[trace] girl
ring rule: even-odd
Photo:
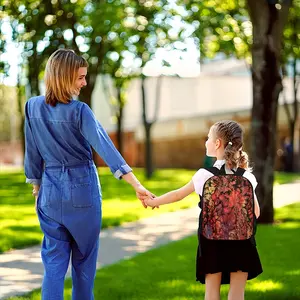
[[[244,291],[247,280],[257,277],[262,271],[261,265],[254,239],[240,240],[217,240],[207,239],[199,229],[198,233],[199,239],[196,268],[196,280],[205,283],[205,300],[220,300],[220,285],[230,283],[230,288],[228,296],[228,300],[240,300],[244,299]],[[233,174],[238,168],[248,169],[248,155],[242,150],[243,144],[243,133],[239,124],[233,121],[221,121],[216,123],[210,128],[205,146],[207,156],[218,158],[213,167],[220,169],[224,169],[226,174]],[[199,169],[188,184],[177,190],[172,191],[154,199],[146,199],[146,204],[153,207],[181,200],[190,194],[194,191],[199,195],[201,200],[204,185],[206,181],[214,176],[211,172],[205,169]],[[252,186],[254,191],[257,185],[257,181],[252,173],[245,171],[242,175],[248,179]],[[257,219],[260,213],[259,205],[254,192],[254,211]],[[202,210],[203,201],[202,199],[199,204]],[[200,219],[201,221],[203,211],[200,213]]]
[[[69,264],[70,256],[72,257],[72,277],[73,283],[72,300],[94,300],[93,289],[99,243],[102,211],[101,206],[102,197],[100,184],[95,166],[92,159],[92,147],[102,157],[117,179],[122,178],[134,188],[138,197],[146,208],[143,200],[145,196],[153,197],[139,182],[128,165],[116,149],[105,131],[95,117],[92,111],[85,103],[73,100],[72,95],[78,96],[82,87],[86,86],[87,62],[71,50],[59,49],[52,54],[47,63],[45,75],[46,95],[32,98],[27,101],[25,108],[25,168],[26,182],[33,184],[33,194],[36,198],[36,205],[40,226],[44,234],[41,253],[45,271],[42,286],[42,300],[63,300],[64,278]]]

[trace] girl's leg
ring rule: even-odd
[[[228,300],[244,300],[244,294],[245,286],[247,281],[248,273],[239,271],[238,272],[234,272],[230,273],[230,288],[228,296]]]
[[[207,274],[206,273],[205,282],[205,300],[220,300],[220,287],[221,283],[222,273],[220,272],[221,273]]]

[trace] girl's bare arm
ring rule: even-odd
[[[192,193],[193,191],[194,193],[194,186],[193,181],[190,181],[189,183],[180,188],[176,190],[171,191],[163,195],[153,199],[154,200],[148,199],[146,200],[146,204],[149,206],[157,206],[175,202],[181,200]]]

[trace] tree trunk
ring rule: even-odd
[[[93,79],[97,76],[93,74],[92,76],[87,75],[87,86],[82,89],[80,94],[79,96],[79,100],[85,103],[90,107],[91,107],[91,100],[92,94],[94,87],[95,83],[95,79]],[[96,163],[98,159],[98,155],[94,149],[92,147],[93,155],[93,159],[95,163]],[[98,166],[97,163],[96,165]]]
[[[23,88],[20,84],[20,75],[18,75],[17,90],[18,109],[19,115],[21,120],[19,129],[20,137],[22,148],[22,166],[24,162],[25,146],[24,126],[25,121],[23,109],[24,105],[23,101],[24,93],[26,93],[22,90]]]
[[[295,128],[296,122],[293,121],[290,125],[291,147],[290,146],[291,150],[288,160],[289,158],[290,169],[289,167],[290,172],[294,172],[296,168],[295,167],[295,163],[294,165],[295,159],[295,150],[294,152],[295,146]]]
[[[287,19],[289,6],[283,4],[280,10],[277,9],[273,1],[252,0],[248,0],[249,10],[253,28],[253,46],[252,51],[253,67],[252,71],[253,89],[253,96],[252,119],[251,127],[252,131],[252,144],[251,155],[254,165],[254,172],[258,182],[258,186],[256,190],[261,209],[261,214],[259,220],[262,223],[272,223],[274,219],[273,196],[274,166],[275,162],[277,117],[278,101],[279,95],[282,89],[282,82],[280,74],[280,58],[281,44],[284,25]]]
[[[142,103],[143,112],[142,115],[145,133],[145,141],[144,145],[145,145],[144,149],[145,153],[145,172],[146,178],[150,179],[153,174],[152,154],[151,133],[151,129],[152,123],[147,120],[147,111],[146,102],[145,81],[145,76],[142,75],[141,80]]]
[[[147,123],[146,125],[145,123],[145,158],[146,174],[146,178],[149,179],[152,177],[154,169],[153,167],[152,158],[152,152],[151,133],[151,128],[152,124],[151,123]]]
[[[30,95],[31,97],[40,95],[39,82],[40,64],[37,52],[35,49],[32,56],[28,58],[28,80],[30,87]]]
[[[123,118],[123,108],[124,106],[122,101],[122,97],[121,92],[122,94],[122,89],[121,87],[117,87],[117,99],[118,103],[117,120],[117,139],[118,149],[121,154],[123,154],[123,136],[122,132]]]
[[[94,89],[95,84],[97,76],[97,74],[88,75],[90,74],[88,72],[87,79],[87,86],[86,86],[82,89],[80,94],[79,97],[80,101],[84,102],[85,103],[90,107],[91,107],[92,93]]]
[[[92,94],[99,74],[103,63],[103,59],[105,55],[105,49],[100,44],[98,52],[98,60],[97,64],[89,66],[87,76],[86,75],[87,86],[83,88],[79,97],[80,100],[84,102],[89,106],[91,107]]]

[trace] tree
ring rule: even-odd
[[[141,86],[142,118],[145,130],[145,157],[146,175],[149,179],[153,172],[151,140],[151,129],[157,118],[160,98],[161,76],[159,76],[158,80],[155,103],[155,113],[151,121],[147,109],[149,102],[146,98],[147,94],[145,83],[147,78],[143,73],[143,69],[150,60],[155,57],[156,50],[161,47],[167,47],[170,43],[170,39],[167,38],[167,31],[172,27],[167,21],[171,19],[171,15],[165,2],[155,1],[151,3],[147,3],[143,1],[132,0],[128,9],[128,17],[123,20],[123,27],[121,31],[117,30],[115,32],[119,38],[113,41],[110,49],[105,58],[103,72],[110,74],[113,80],[116,91],[116,96],[111,95],[113,109],[117,122],[117,136],[119,147],[122,152],[122,121],[124,105],[127,101],[126,96],[126,91],[130,81],[134,78],[141,78]],[[131,64],[127,63],[131,60]]]
[[[157,122],[159,108],[161,91],[162,78],[164,77],[160,76],[157,79],[155,104],[154,115],[151,121],[150,118],[147,112],[147,96],[145,85],[146,77],[142,73],[141,77],[142,105],[142,118],[144,126],[145,134],[145,158],[146,176],[148,179],[152,177],[154,169],[152,158],[151,132],[152,126]]]
[[[111,53],[133,52],[140,72],[154,54],[157,47],[167,46],[166,32],[172,27],[167,21],[170,16],[171,7],[167,5],[167,1],[117,0],[93,1],[89,0],[65,1],[40,1],[21,0],[11,1],[5,0],[5,6],[6,12],[10,19],[11,25],[14,30],[14,40],[24,46],[23,54],[31,95],[36,95],[40,93],[39,87],[46,61],[51,53],[60,47],[72,48],[79,54],[85,57],[89,63],[89,70],[87,78],[88,85],[82,91],[80,98],[89,105],[91,104],[91,97],[97,77],[104,69],[103,64]],[[110,69],[118,92],[118,108],[117,112],[118,128],[118,141],[121,148],[122,113],[125,103],[124,92],[131,76],[135,76],[136,70],[124,76],[117,75],[120,71],[118,60]],[[150,140],[150,130],[152,123],[144,118],[146,126],[146,135]],[[150,147],[147,146],[147,166],[152,166]],[[148,140],[147,145],[151,144]]]
[[[113,117],[115,118],[117,126],[117,146],[120,153],[123,154],[123,149],[124,145],[123,140],[123,126],[124,108],[127,102],[127,91],[128,87],[131,77],[123,77],[120,72],[122,68],[120,67],[113,71],[107,72],[108,76],[112,77],[113,85],[114,90],[111,90],[108,84],[106,75],[102,75],[103,87],[108,98],[109,105],[111,109]],[[107,70],[107,68],[104,69]]]
[[[132,24],[132,32],[133,34],[129,40],[131,44],[130,48],[131,48],[139,62],[139,75],[141,82],[142,121],[144,126],[145,138],[144,142],[145,160],[145,174],[147,178],[151,177],[154,170],[152,156],[151,129],[157,120],[159,107],[162,76],[159,76],[157,83],[154,115],[151,119],[148,112],[149,101],[147,99],[146,83],[147,77],[143,72],[144,68],[149,61],[155,57],[157,49],[162,48],[170,50],[175,48],[173,42],[182,40],[180,36],[182,29],[182,27],[175,31],[172,25],[175,16],[178,18],[182,19],[175,8],[171,7],[168,1],[154,1],[132,0],[131,7],[135,16],[135,20]],[[164,60],[160,63],[164,66]]]
[[[287,22],[288,12],[292,1],[260,0],[237,0],[223,1],[219,0],[205,1],[184,1],[189,14],[187,20],[194,23],[196,27],[194,34],[202,57],[210,58],[221,52],[228,56],[234,56],[238,58],[244,58],[250,66],[253,85],[253,99],[251,129],[251,135],[252,143],[251,156],[254,166],[254,172],[259,183],[257,193],[261,206],[261,215],[259,221],[263,223],[273,223],[273,188],[277,117],[278,99],[282,86],[282,81],[280,71],[280,65],[284,27]]]
[[[6,51],[7,42],[7,38],[5,34],[4,35],[2,26],[4,26],[7,21],[8,20],[5,20],[6,15],[2,11],[2,7],[0,4],[0,75],[1,83],[2,83],[4,78],[8,75],[9,69],[10,66],[9,66],[8,62],[3,59],[3,55]]]
[[[101,72],[109,77],[113,83],[113,90],[110,89],[107,83],[106,76],[102,76],[103,86],[109,99],[109,105],[110,107],[117,126],[117,142],[118,150],[123,154],[123,126],[124,108],[128,100],[127,97],[127,90],[131,80],[137,76],[137,69],[134,69],[134,59],[133,61],[134,54],[130,51],[132,46],[129,41],[133,34],[130,26],[128,25],[126,17],[123,21],[122,28],[121,26],[115,29],[116,36],[111,43],[110,49],[105,55]]]
[[[62,47],[74,49],[79,55],[84,56],[89,62],[88,85],[81,93],[81,97],[89,106],[91,103],[91,95],[104,58],[105,54],[109,49],[111,42],[115,36],[114,31],[115,27],[120,27],[120,21],[126,16],[125,1],[115,0],[99,1],[79,0],[73,3],[75,1],[39,1],[19,0],[17,1],[5,1],[5,8],[14,29],[14,40],[24,45],[24,62],[27,67],[27,76],[31,91],[31,95],[36,95],[40,93],[39,84],[45,65],[46,60],[56,49]]]
[[[24,126],[25,121],[25,117],[24,108],[26,99],[25,98],[25,87],[23,83],[22,84],[23,76],[23,69],[22,71],[23,66],[21,62],[20,63],[18,67],[19,69],[17,81],[17,109],[19,116],[20,123],[19,126],[19,132],[22,148],[22,154],[23,154],[22,158],[24,161],[25,145]],[[22,163],[23,165],[23,160]]]
[[[272,223],[274,219],[273,202],[273,189],[276,142],[277,115],[279,95],[282,89],[282,80],[280,72],[280,66],[283,35],[283,31],[286,23],[291,2],[287,1],[281,4],[271,0],[265,1],[248,0],[249,12],[253,28],[252,63],[253,98],[252,117],[252,121],[251,125],[252,129],[252,158],[255,164],[255,174],[259,183],[257,190],[258,199],[260,200],[261,210],[260,223]]]
[[[191,35],[195,38],[195,42],[199,49],[200,53],[200,60],[203,61],[207,58],[210,59],[214,58],[218,53],[222,53],[228,57],[235,57],[239,59],[245,59],[248,64],[251,64],[251,53],[249,45],[252,44],[252,27],[246,5],[244,0],[232,0],[228,1],[214,0],[205,0],[201,1],[192,0],[188,1],[180,1],[188,13],[184,18],[184,20],[195,27],[194,31]]]

